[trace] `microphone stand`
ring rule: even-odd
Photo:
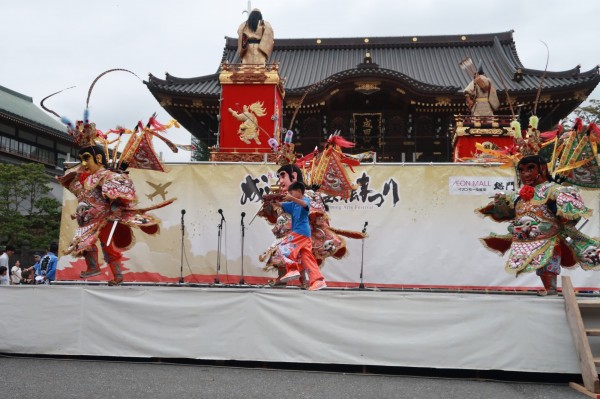
[[[223,212],[220,212],[221,216],[221,220],[219,224],[218,225],[218,237],[217,258],[217,270],[216,275],[214,280],[214,284],[220,284],[219,275],[220,270],[221,252],[222,232],[223,224],[225,221],[225,219],[222,213]]]
[[[239,283],[239,285],[243,285],[245,284],[244,277],[244,245],[245,229],[244,220],[245,212],[242,212],[241,215],[241,277]]]
[[[183,272],[183,266],[184,246],[184,235],[185,229],[184,220],[184,216],[186,212],[184,208],[181,211],[181,250],[180,271],[180,276],[179,283],[182,284],[184,283]]]
[[[360,280],[359,289],[364,289],[365,287],[363,281],[363,277],[364,257],[365,239],[363,236],[362,241],[361,264],[360,275]],[[368,223],[367,221],[366,221],[363,228],[362,233],[366,235],[366,230]]]

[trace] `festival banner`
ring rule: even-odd
[[[477,217],[474,210],[489,203],[494,192],[513,190],[515,178],[513,169],[473,164],[438,165],[372,164],[356,167],[351,179],[358,187],[347,200],[324,195],[324,201],[329,205],[330,225],[338,229],[360,231],[365,227],[369,237],[364,240],[346,239],[348,252],[342,260],[326,259],[322,271],[330,287],[357,287],[362,269],[364,284],[368,286],[411,288],[462,288],[521,289],[541,286],[536,274],[523,275],[516,279],[503,271],[507,259],[484,248],[478,240],[492,232],[505,235],[508,225]],[[226,284],[238,284],[242,275],[247,284],[263,284],[276,276],[274,271],[265,272],[258,257],[274,240],[270,225],[262,218],[253,216],[261,209],[261,198],[276,181],[277,164],[232,164],[205,163],[169,165],[168,173],[132,169],[130,174],[135,184],[141,207],[148,207],[175,197],[174,204],[150,212],[162,220],[160,233],[152,237],[135,229],[135,245],[124,253],[124,282],[178,282],[181,277],[188,283],[213,283],[220,264],[219,281]],[[77,201],[71,193],[65,191],[61,229],[60,248],[66,248],[74,233],[75,223],[69,216],[75,212]],[[60,256],[58,280],[79,280],[79,273],[85,269],[84,259]],[[575,286],[599,289],[600,281],[596,273],[576,269],[562,272],[572,276]],[[581,230],[587,235],[600,236],[597,213]],[[587,205],[593,209],[598,209],[598,191],[581,191]],[[218,226],[221,220],[220,208],[225,218],[222,229],[220,259],[218,263],[219,243]],[[485,188],[468,192],[460,191],[461,187]],[[109,273],[89,280],[108,280]]]
[[[515,182],[513,177],[508,177],[496,176],[492,177],[488,176],[450,176],[449,181],[449,191],[450,195],[480,195],[487,196],[504,193],[515,190]]]

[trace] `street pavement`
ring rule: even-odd
[[[0,356],[0,397],[5,399],[22,398],[129,398],[133,399],[168,398],[225,398],[230,399],[303,398],[346,399],[350,398],[445,399],[496,399],[500,398],[521,399],[584,399],[586,396],[568,387],[566,382],[555,383],[525,382],[513,382],[490,380],[428,377],[336,372],[271,369],[260,367],[249,368],[177,363],[168,363],[164,360],[154,362],[25,357],[6,356]]]

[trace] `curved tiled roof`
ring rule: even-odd
[[[418,91],[432,92],[457,91],[466,86],[470,80],[468,74],[460,69],[459,62],[469,56],[476,64],[481,60],[486,74],[503,90],[505,84],[511,93],[533,92],[538,89],[544,71],[529,69],[523,66],[517,54],[512,31],[486,34],[405,37],[276,39],[274,50],[269,62],[279,64],[280,75],[285,79],[285,88],[288,93],[299,92],[315,83],[328,78],[358,76],[365,73],[376,74],[399,80]],[[149,88],[167,92],[192,95],[216,96],[221,92],[217,74],[187,79],[176,78],[167,74],[166,79],[159,79],[151,75],[146,83]],[[585,88],[591,91],[600,82],[599,67],[583,73],[576,67],[571,70],[558,72],[547,72],[542,86],[547,89],[566,89]],[[237,38],[227,37],[222,60],[234,64],[240,62],[237,52]],[[362,63],[367,52],[375,65],[366,69],[357,67]],[[520,68],[524,78],[519,82],[513,80],[514,74]]]
[[[146,84],[150,83],[166,91],[171,91],[184,94],[214,95],[220,93],[219,75],[218,73],[195,78],[178,78],[166,73],[165,80],[154,77],[152,74],[149,74],[149,82],[145,82]]]
[[[67,128],[34,104],[32,98],[4,87],[0,85],[0,113],[6,118],[41,129],[56,136],[69,140],[71,140],[71,136],[67,132]]]

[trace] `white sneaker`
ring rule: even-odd
[[[316,291],[327,287],[327,285],[325,281],[323,280],[318,280],[309,286],[308,290],[312,291]]]
[[[281,276],[280,281],[285,283],[286,282],[293,280],[299,279],[300,275],[299,271],[295,270],[296,271],[291,271],[287,273],[282,277]]]

